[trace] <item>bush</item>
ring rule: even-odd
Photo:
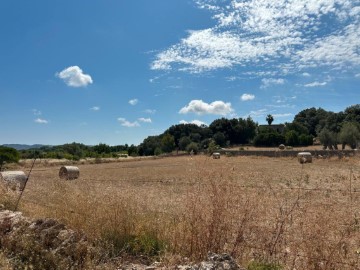
[[[274,132],[261,132],[263,133],[259,133],[254,139],[254,145],[257,146],[277,146],[285,143],[285,137],[282,135],[278,133]]]
[[[192,150],[194,154],[197,154],[199,152],[199,148],[197,143],[191,142],[193,143],[190,143],[186,148],[186,150],[189,154]]]

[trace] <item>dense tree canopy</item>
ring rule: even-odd
[[[86,157],[117,157],[124,154],[133,155],[158,155],[175,151],[206,151],[220,147],[250,144],[257,146],[277,146],[283,143],[292,146],[304,146],[313,144],[313,139],[316,138],[323,144],[324,148],[336,149],[339,143],[355,148],[360,139],[360,103],[346,108],[343,112],[336,112],[327,111],[321,108],[311,108],[303,110],[296,114],[293,121],[285,124],[283,130],[273,129],[271,125],[274,119],[272,115],[268,115],[266,119],[269,125],[260,126],[249,117],[245,119],[241,118],[235,118],[229,119],[225,118],[215,119],[209,126],[203,125],[199,126],[194,124],[179,124],[171,126],[160,135],[146,137],[140,145],[124,145],[110,146],[103,143],[93,146],[87,146],[76,142],[57,146],[45,146],[37,150],[21,150],[21,158],[28,158],[40,157],[49,158],[64,158],[76,160]],[[2,159],[9,163],[11,158],[3,153]],[[19,160],[14,151],[15,161]]]
[[[20,156],[17,150],[13,148],[10,147],[0,146],[0,171],[5,163],[15,163],[19,161]]]

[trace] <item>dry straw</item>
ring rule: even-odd
[[[0,178],[7,187],[13,190],[20,190],[20,191],[24,188],[26,181],[27,177],[23,171],[6,171],[4,172],[0,172]]]
[[[62,166],[60,169],[59,173],[59,177],[62,179],[70,180],[74,180],[78,178],[79,178],[80,172],[78,167],[74,166]]]

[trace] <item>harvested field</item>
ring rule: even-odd
[[[110,258],[126,252],[134,255],[143,254],[148,256],[159,255],[165,265],[181,262],[185,257],[195,260],[203,259],[208,251],[229,253],[244,267],[252,260],[280,264],[286,269],[360,269],[360,161],[358,157],[339,159],[316,159],[310,164],[299,164],[296,158],[236,157],[223,157],[217,160],[207,156],[185,156],[125,162],[77,165],[81,172],[80,178],[73,181],[59,181],[57,167],[40,164],[34,168],[20,204],[20,210],[30,217],[50,217],[59,219],[72,228],[82,230],[93,240],[102,239],[111,244]],[[130,237],[147,237],[157,244],[122,245]]]

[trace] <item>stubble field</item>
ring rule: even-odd
[[[58,176],[59,166],[36,164],[21,201],[20,210],[30,217],[51,217],[59,219],[72,228],[84,231],[93,242],[107,243],[109,258],[125,254],[154,256],[165,265],[172,265],[189,260],[196,261],[204,258],[209,251],[230,253],[240,264],[245,266],[254,261],[275,266],[279,264],[285,269],[360,269],[360,161],[358,157],[347,159],[315,159],[313,163],[301,165],[293,158],[237,157],[225,157],[215,160],[210,157],[200,155],[141,160],[136,161],[77,165],[80,170],[80,178],[73,181],[60,180]],[[28,165],[19,169],[29,171]]]

